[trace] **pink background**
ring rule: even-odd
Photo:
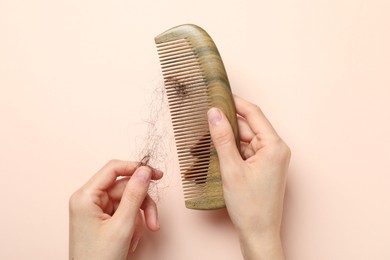
[[[168,28],[183,23],[195,23],[205,28],[214,39],[222,55],[235,93],[259,105],[292,150],[293,154],[288,181],[283,231],[283,240],[288,260],[370,259],[390,260],[389,234],[390,230],[389,176],[390,148],[390,2],[386,0],[272,1],[195,1],[97,1],[1,0],[0,5],[0,198],[1,202],[0,229],[0,259],[67,259],[68,197],[111,158],[132,159],[140,146],[137,138],[146,136],[144,120],[148,118],[151,92],[161,84],[160,69],[153,37]],[[198,212],[184,209],[173,142],[167,149],[170,161],[160,194],[161,233],[154,236],[147,235],[141,245],[138,258],[159,260],[240,259],[240,250],[233,230],[225,212]]]

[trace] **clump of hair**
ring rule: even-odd
[[[135,156],[133,156],[139,163],[138,167],[143,166],[148,166],[152,168],[158,169],[166,173],[168,169],[168,165],[172,160],[169,159],[170,156],[169,147],[172,137],[168,130],[169,129],[167,125],[169,113],[168,112],[168,103],[166,99],[165,87],[163,85],[161,81],[159,84],[151,84],[157,87],[152,90],[151,98],[148,111],[147,119],[143,119],[143,122],[146,126],[146,131],[144,137],[136,137],[136,147]],[[156,181],[152,180],[148,192],[151,197],[157,202],[160,198],[160,191],[165,188],[164,177],[163,180]]]

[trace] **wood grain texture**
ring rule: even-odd
[[[237,148],[239,145],[238,130],[236,112],[229,82],[223,63],[217,48],[210,36],[201,28],[195,25],[188,24],[175,27],[159,35],[155,39],[162,68],[174,131],[182,179],[186,207],[193,209],[216,209],[225,207],[218,156],[211,140],[207,120],[207,112],[210,107],[216,107],[222,110],[227,117],[232,127],[236,140]]]

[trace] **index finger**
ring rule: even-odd
[[[111,187],[115,182],[118,177],[125,176],[131,176],[134,172],[140,165],[139,162],[135,162],[118,160],[111,160],[101,169],[87,182],[86,186],[93,187],[94,189],[105,190]],[[152,179],[160,179],[163,174],[160,170],[152,169]]]
[[[265,116],[259,107],[241,98],[234,94],[234,100],[236,108],[237,113],[241,116],[246,119],[248,123],[254,134],[259,136],[263,138],[270,138],[278,136],[276,132],[271,124]]]

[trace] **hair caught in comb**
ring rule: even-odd
[[[237,147],[239,145],[237,121],[235,109],[229,83],[223,63],[215,44],[207,33],[199,27],[194,25],[182,25],[173,28],[161,34],[155,38],[163,74],[177,150],[183,186],[185,203],[187,208],[196,209],[217,209],[225,206],[222,188],[218,157],[212,142],[208,127],[207,114],[208,108],[217,107],[225,113],[231,125],[236,138]]]

